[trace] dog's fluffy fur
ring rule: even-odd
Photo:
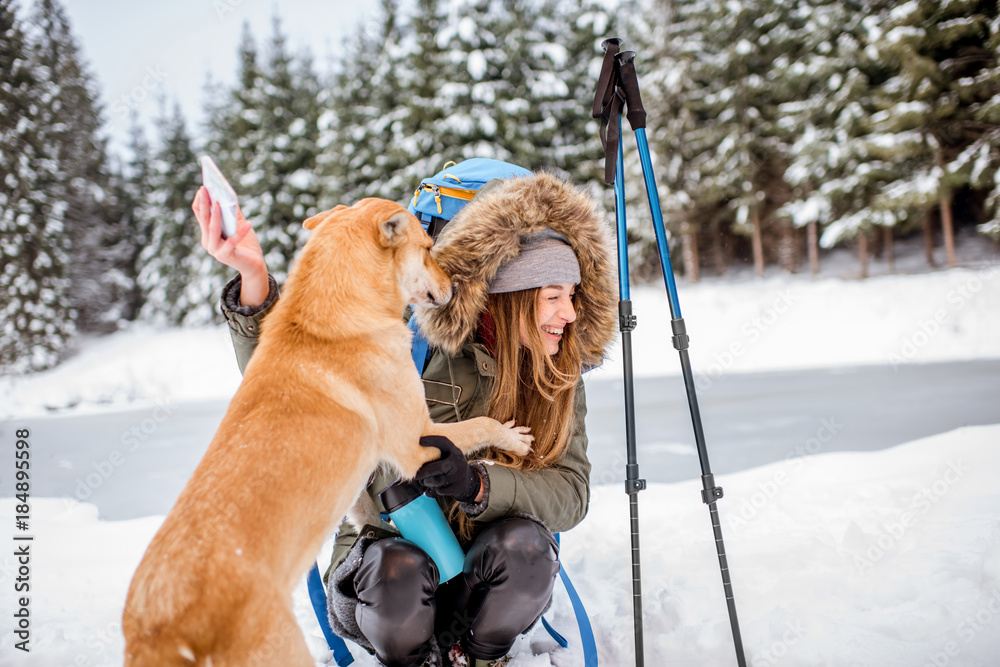
[[[123,617],[127,667],[190,665],[221,667],[315,664],[293,616],[291,594],[321,546],[361,492],[372,470],[384,461],[408,478],[439,451],[418,445],[421,434],[445,434],[465,452],[489,445],[525,454],[531,442],[524,429],[507,427],[485,417],[454,424],[433,424],[428,417],[422,385],[410,359],[410,334],[400,319],[407,302],[431,309],[450,300],[451,280],[430,257],[431,240],[402,206],[385,200],[366,199],[349,208],[342,206],[305,221],[313,232],[289,278],[283,297],[265,320],[261,338],[242,383],[206,453],[148,549],[132,580]]]

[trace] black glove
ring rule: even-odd
[[[414,477],[414,481],[418,483],[433,497],[449,496],[460,502],[472,502],[478,494],[482,483],[479,473],[469,465],[461,451],[447,437],[433,435],[420,437],[420,445],[426,447],[437,447],[441,453],[440,459],[423,464]]]

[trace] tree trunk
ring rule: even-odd
[[[719,232],[712,235],[712,244],[710,252],[710,257],[715,269],[716,275],[721,276],[725,274],[730,262],[726,247],[723,246],[725,242]]]
[[[812,275],[818,275],[820,269],[819,264],[818,239],[818,225],[815,220],[807,224],[807,234],[808,254]]]
[[[894,273],[894,257],[893,234],[893,228],[889,226],[886,226],[883,233],[884,237],[884,242],[886,253],[887,267],[889,273]]]
[[[946,191],[941,198],[940,206],[942,223],[942,229],[946,252],[946,260],[949,267],[953,268],[957,266],[953,226],[952,203],[950,193]]]
[[[700,260],[698,246],[697,236],[691,225],[686,225],[682,237],[682,253],[685,275],[690,283],[697,283],[700,279]]]
[[[859,255],[861,272],[860,270],[860,278],[864,279],[868,277],[868,240],[867,233],[862,233],[859,238]]]
[[[946,260],[949,267],[953,268],[957,266],[957,262],[955,253],[954,230],[952,208],[952,198],[950,188],[947,184],[944,184],[941,191],[940,206],[942,226],[942,230],[946,252]],[[946,167],[942,153],[938,150],[938,165],[944,174]]]
[[[936,268],[936,263],[933,254],[934,247],[933,230],[932,226],[933,222],[933,212],[929,210],[926,215],[923,228],[925,248],[925,253],[928,265],[932,268]]]
[[[755,272],[758,277],[763,277],[764,271],[764,264],[763,249],[759,208],[754,205],[752,213],[752,243],[754,259]]]
[[[779,237],[777,246],[778,254],[778,259],[780,266],[790,273],[796,273],[801,260],[801,246],[800,233],[790,218],[779,222]]]

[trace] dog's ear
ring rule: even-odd
[[[304,228],[308,230],[313,230],[320,224],[333,215],[349,207],[345,205],[339,205],[334,208],[311,217],[305,221],[303,223]]]
[[[410,214],[406,212],[400,211],[379,224],[380,236],[380,240],[383,246],[388,247],[392,247],[401,244],[406,236],[407,228],[410,223]]]

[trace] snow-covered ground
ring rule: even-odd
[[[830,432],[818,432],[794,458],[719,479],[727,494],[719,504],[748,662],[752,665],[992,666],[1000,663],[1000,425],[962,429],[871,454],[823,452]],[[865,280],[786,278],[681,286],[681,304],[693,340],[692,361],[699,379],[735,372],[856,364],[899,364],[1000,356],[1000,266]],[[11,539],[0,553],[0,666],[121,665],[120,613],[131,574],[163,516],[113,522],[99,520],[96,507],[65,499],[31,499],[31,654],[15,650],[15,585],[19,573]],[[225,398],[240,382],[227,334],[220,326],[183,332],[137,328],[85,344],[74,358],[54,370],[30,378],[0,378],[0,420],[71,412],[117,410],[162,400]],[[735,660],[708,512],[700,500],[699,481],[653,486],[640,495],[646,665],[732,665]],[[633,665],[627,496],[618,482],[595,486],[589,518],[563,538],[563,561],[589,608],[604,666]],[[660,288],[633,289],[639,326],[633,337],[639,375],[676,374],[676,354],[670,346],[666,300]],[[572,640],[569,649],[559,649],[541,629],[517,643],[512,667],[582,666],[570,603],[559,586],[549,619]],[[296,611],[320,665],[328,657],[302,586],[295,595]],[[0,498],[0,522],[13,533],[16,500]],[[620,364],[613,359],[587,381],[620,374]],[[376,664],[361,651],[354,651],[360,665]]]
[[[815,453],[725,477],[720,509],[747,658],[750,665],[921,667],[925,665],[995,666],[1000,656],[1000,459],[1000,425],[963,429],[876,453]],[[14,650],[12,588],[18,565],[8,549],[0,562],[3,597],[0,664],[16,666],[121,665],[120,613],[131,574],[163,517],[114,522],[99,521],[94,506],[56,499],[37,499],[32,503],[31,584],[31,654]],[[736,665],[708,511],[700,501],[700,483],[652,485],[640,498],[646,665],[726,666]],[[619,484],[595,487],[590,516],[563,538],[562,560],[589,609],[603,666],[633,665],[627,497]],[[570,648],[560,650],[540,627],[518,642],[512,667],[583,666],[569,599],[559,583],[549,620],[570,639]],[[296,613],[320,665],[329,657],[303,585],[295,593]],[[14,500],[0,500],[0,523],[14,525]],[[363,651],[355,650],[358,665],[376,665]]]

